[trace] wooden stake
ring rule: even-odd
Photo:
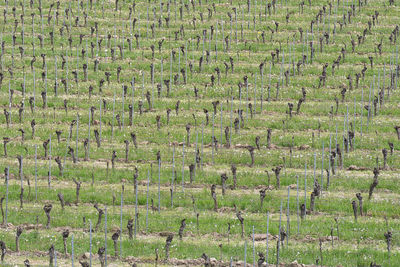
[[[37,144],[35,144],[35,200],[37,203]]]
[[[185,149],[184,151],[185,145],[185,140],[183,141],[182,154],[182,181],[181,179],[182,187],[182,191],[184,194],[184,170],[185,162],[184,164],[185,156]]]
[[[288,186],[288,190],[287,205],[287,226],[286,228],[287,232],[286,245],[288,246],[290,231],[290,205],[289,207],[290,201],[290,186]]]
[[[266,265],[267,267],[270,265],[268,265],[269,249],[269,210],[267,213],[267,226],[266,241]]]
[[[322,160],[321,171],[321,195],[322,197],[323,185],[323,178],[324,174],[323,176],[324,170],[324,141],[322,141],[322,157],[321,162]]]
[[[211,140],[212,152],[212,164],[214,164],[214,123],[215,113],[213,113],[212,120],[212,136]]]
[[[121,189],[121,195],[120,212],[120,228],[121,234],[119,238],[120,238],[120,252],[119,254],[121,258],[122,256],[122,225],[123,209],[123,192]]]
[[[121,109],[122,117],[122,130],[124,130],[124,101],[125,97],[124,86],[122,86],[122,111]]]
[[[5,224],[7,228],[8,211],[8,202],[9,186],[9,171],[10,167],[8,165],[7,169],[6,186],[6,203],[5,220]]]
[[[279,246],[281,239],[281,227],[282,211],[282,200],[281,198],[280,210],[279,227],[278,237],[277,246],[277,257],[276,266],[278,267],[279,265]]]
[[[305,178],[304,182],[305,180],[304,191],[305,189],[304,196],[304,200],[305,210],[307,206],[307,163],[305,163],[305,175],[304,180]],[[304,218],[306,218],[306,214],[305,212]]]
[[[222,147],[223,137],[222,120],[223,122],[223,107],[222,102],[221,100],[220,107],[220,147]]]
[[[300,228],[299,212],[299,179],[298,175],[296,175],[297,183],[297,193],[296,198],[297,204],[296,202],[297,206],[297,234],[299,234]]]
[[[135,85],[135,79],[136,78],[132,77],[132,99],[131,101],[132,105],[131,103],[132,107],[132,127],[134,124],[134,101]]]
[[[172,169],[171,186],[171,190],[170,188],[171,194],[171,208],[173,208],[173,197],[174,183],[174,179],[175,179],[174,175],[175,163],[175,146],[173,146],[173,156]]]
[[[114,127],[115,111],[115,101],[116,93],[114,89],[113,107],[113,113],[111,129],[112,132],[111,141],[113,141],[114,133]]]
[[[105,267],[107,267],[107,206],[105,206],[105,228],[104,226],[105,232],[105,254],[104,252],[105,256]]]
[[[256,263],[255,258],[255,238],[254,231],[254,227],[253,225],[252,237],[253,253],[253,267],[255,267],[255,261]]]
[[[362,88],[361,102],[360,117],[360,134],[361,138],[363,134],[362,135],[363,121],[363,111],[364,107],[362,106],[364,106],[363,101],[364,103],[363,98],[363,86]]]
[[[316,154],[314,151],[314,180],[313,187],[315,185],[316,177]]]
[[[202,170],[203,168],[203,146],[204,130],[204,122],[202,122],[202,130],[201,145],[201,160],[200,158],[201,163],[200,163]]]
[[[90,244],[89,251],[89,266],[91,267],[92,265],[92,222],[89,218],[89,225],[90,223],[89,230],[89,240],[90,238],[89,242]]]
[[[146,230],[146,234],[148,231],[148,208],[149,192],[150,176],[150,171],[148,170],[147,178],[147,182],[146,199]]]
[[[50,149],[49,154],[49,166],[48,181],[48,187],[50,190],[51,186],[51,160],[52,156],[51,158],[52,145],[51,138],[51,133],[49,139],[50,140],[49,143],[50,148],[49,151]]]
[[[135,213],[134,217],[135,215],[134,231],[134,237],[136,240],[137,227],[137,223],[138,215],[137,217],[138,211],[138,190],[137,181],[135,181]]]
[[[74,267],[74,236],[72,233],[71,240],[71,266]]]
[[[198,131],[196,126],[196,140],[194,153],[195,157],[194,158],[194,164],[195,168],[194,166],[193,177],[193,181],[195,181],[196,173],[197,159],[197,155],[198,139]]]
[[[35,74],[35,69],[33,69],[33,99],[34,97],[33,104],[33,112],[35,115],[36,107],[36,88],[35,90],[36,85]]]
[[[89,113],[88,128],[88,149],[87,147],[88,155],[88,161],[90,158],[90,134],[91,118],[91,112],[89,108]]]
[[[161,199],[160,194],[160,179],[161,165],[161,161],[159,158],[158,163],[158,179],[159,177],[158,182],[158,213],[160,213],[160,199],[161,201],[160,197]]]
[[[247,266],[247,240],[245,240],[244,249],[244,266]]]

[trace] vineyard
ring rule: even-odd
[[[0,104],[2,111],[0,118],[0,164],[2,183],[0,187],[1,220],[0,231],[1,266],[292,266],[400,266],[400,150],[399,39],[400,8],[395,0],[374,1],[212,0],[104,1],[0,0]]]

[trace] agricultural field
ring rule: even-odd
[[[0,238],[1,266],[368,266],[400,266],[400,112],[398,44],[400,16],[399,2],[394,0],[374,1],[213,0],[101,1],[0,0],[0,66],[0,125],[1,213]]]

